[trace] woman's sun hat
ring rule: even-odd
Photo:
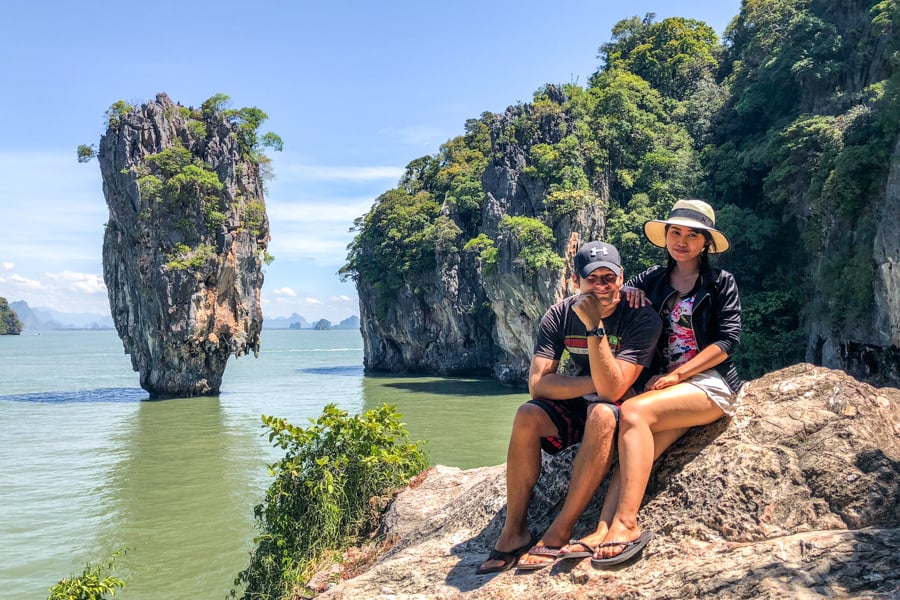
[[[666,220],[653,220],[645,222],[644,227],[645,236],[654,245],[661,248],[666,248],[666,225],[677,225],[699,230],[709,231],[713,239],[713,243],[709,249],[710,254],[726,252],[730,247],[730,243],[725,235],[715,228],[715,212],[709,204],[700,200],[691,199],[677,201],[673,207]]]

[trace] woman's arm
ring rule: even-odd
[[[659,390],[681,383],[690,377],[714,367],[723,362],[729,356],[718,344],[711,344],[685,363],[668,373],[652,378],[645,388]]]

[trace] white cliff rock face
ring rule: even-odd
[[[655,535],[639,560],[608,571],[592,567],[589,560],[566,560],[539,572],[477,576],[474,569],[487,555],[503,525],[505,501],[505,465],[470,470],[436,467],[398,496],[386,515],[382,533],[391,543],[368,571],[335,585],[322,578],[327,599],[427,599],[621,598],[644,599],[726,598],[781,600],[787,598],[891,599],[900,597],[900,408],[900,389],[875,389],[838,371],[800,364],[746,383],[738,415],[692,430],[657,462],[638,521]],[[543,472],[530,507],[529,522],[534,533],[543,532],[561,507],[571,472],[573,451],[544,459]],[[576,527],[574,537],[584,536],[596,526],[605,483]]]
[[[104,277],[108,290],[113,321],[143,388],[153,396],[189,396],[218,393],[228,356],[258,352],[262,315],[259,296],[263,280],[261,254],[267,247],[269,232],[258,165],[241,153],[235,133],[236,126],[216,117],[200,117],[173,103],[164,93],[155,99],[120,116],[102,136],[98,154],[109,215],[103,246]],[[190,152],[185,159],[199,178],[174,192],[160,193],[153,180],[163,185],[178,179],[150,157],[178,147]]]

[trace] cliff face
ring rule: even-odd
[[[530,105],[512,107],[492,120],[490,134],[493,153],[481,182],[485,198],[479,217],[480,229],[467,232],[473,238],[481,232],[496,241],[497,263],[488,269],[473,253],[437,247],[435,257],[438,268],[423,280],[412,281],[390,299],[381,291],[358,281],[365,365],[368,370],[422,372],[442,374],[485,374],[507,383],[525,382],[537,328],[545,309],[572,291],[571,259],[585,240],[599,238],[604,228],[605,210],[600,202],[585,206],[570,214],[547,218],[546,188],[542,181],[526,172],[528,151],[533,143],[557,143],[571,126],[563,112],[539,118],[540,129],[523,142],[510,141],[503,133],[534,108]],[[555,238],[551,245],[551,251],[565,260],[563,269],[530,270],[520,259],[522,242],[500,223],[503,217],[528,217],[547,222]],[[440,214],[464,226],[453,205],[445,203]]]
[[[423,481],[402,492],[388,511],[383,527],[386,543],[370,570],[334,585],[337,569],[326,569],[310,585],[325,591],[321,598],[441,598],[445,599],[580,598],[680,599],[685,598],[897,598],[900,590],[896,574],[900,567],[900,389],[875,389],[840,372],[799,364],[748,383],[742,391],[743,406],[735,417],[692,430],[657,461],[639,517],[641,527],[655,534],[639,560],[606,570],[593,568],[589,560],[565,560],[537,573],[506,572],[487,576],[474,575],[477,565],[487,556],[503,525],[506,489],[503,465],[464,471],[439,466],[427,472]],[[545,530],[561,507],[571,473],[574,448],[553,457],[545,456],[543,471],[529,509],[530,530],[538,534]],[[573,531],[576,539],[595,529],[605,489],[604,484]]]
[[[879,384],[900,385],[900,229],[897,222],[900,217],[900,137],[891,158],[891,166],[883,194],[875,200],[862,217],[852,222],[835,217],[825,251],[813,266],[814,271],[830,261],[848,261],[858,251],[871,256],[871,264],[860,264],[861,269],[872,270],[871,281],[873,302],[864,319],[841,320],[834,322],[820,320],[818,311],[811,311],[808,359],[831,368],[840,368],[859,378]],[[822,296],[822,291],[817,289],[815,293]]]
[[[267,247],[269,231],[258,164],[246,156],[239,145],[237,126],[213,112],[192,111],[175,104],[163,93],[153,101],[113,116],[98,152],[109,216],[103,246],[104,276],[115,326],[144,388],[153,396],[190,396],[218,393],[228,356],[258,352],[261,326],[260,290],[263,282],[261,254]]]

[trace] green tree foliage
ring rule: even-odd
[[[704,23],[693,19],[669,18],[656,24],[654,13],[648,13],[642,21],[636,17],[618,22],[612,30],[613,41],[600,47],[600,55],[608,71],[621,70],[636,74],[663,96],[684,100],[700,82],[711,79],[718,68],[717,54],[719,42],[714,30]]]
[[[440,207],[429,192],[419,191],[414,193],[398,188],[381,195],[369,213],[355,221],[354,230],[358,233],[349,246],[348,263],[340,270],[343,277],[350,277],[389,295],[404,285],[410,276],[420,276],[431,271],[435,266],[434,247],[433,241],[428,234],[429,227],[438,216]]]
[[[106,119],[108,127],[114,128],[118,128],[121,123],[121,117],[133,110],[133,106],[127,103],[123,100],[118,100],[108,108],[104,115]]]
[[[96,156],[96,148],[92,145],[85,145],[83,144],[78,146],[76,151],[77,157],[78,162],[83,163],[89,162],[93,158]]]
[[[407,434],[394,407],[387,405],[350,417],[347,412],[328,404],[321,416],[305,428],[295,426],[282,419],[263,415],[264,426],[268,428],[270,441],[286,453],[282,459],[269,467],[274,479],[263,502],[253,510],[262,531],[248,568],[238,575],[234,585],[244,588],[244,599],[274,599],[304,597],[303,585],[311,574],[311,566],[327,554],[338,552],[375,528],[380,516],[371,499],[390,496],[428,465],[428,457],[417,443],[409,443]]]
[[[584,88],[574,84],[545,86],[536,92],[532,103],[510,106],[503,115],[486,115],[467,123],[467,134],[445,143],[439,154],[411,161],[399,188],[406,201],[420,194],[430,203],[426,218],[415,227],[405,226],[413,219],[399,210],[397,219],[377,207],[359,224],[346,273],[398,286],[408,265],[417,264],[419,284],[428,282],[427,274],[440,267],[439,257],[460,247],[478,256],[484,275],[499,265],[501,236],[514,236],[522,251],[518,259],[525,273],[534,274],[557,265],[553,233],[587,209],[606,209],[605,239],[619,246],[629,275],[666,260],[665,252],[647,244],[641,227],[646,220],[665,216],[677,198],[704,197],[716,208],[720,227],[732,239],[734,251],[713,260],[737,276],[746,316],[745,341],[735,356],[746,378],[804,358],[808,322],[864,322],[873,302],[873,202],[882,196],[900,127],[900,10],[898,0],[864,0],[851,4],[804,0],[745,0],[720,44],[713,30],[702,22],[676,17],[657,22],[653,14],[622,20],[613,28],[611,40],[599,48],[603,64]],[[529,192],[533,214],[504,216],[499,231],[483,230],[480,220],[485,200],[481,181],[487,173],[520,169],[519,184]],[[382,244],[423,260],[371,260],[363,256]],[[409,230],[409,239],[388,236]]]
[[[208,119],[223,118],[232,123],[236,124],[238,128],[237,137],[239,145],[243,153],[255,157],[266,147],[279,151],[283,151],[283,141],[280,136],[272,132],[267,132],[261,135],[258,130],[262,123],[268,119],[268,115],[257,107],[245,107],[238,109],[230,109],[230,98],[227,94],[218,93],[202,103],[201,108],[202,114]]]
[[[0,296],[0,335],[19,335],[22,329],[22,325],[15,311],[11,309],[6,298]]]
[[[73,575],[58,582],[51,588],[48,600],[107,600],[116,594],[116,590],[124,588],[126,584],[125,580],[108,573],[115,569],[117,559],[120,555],[124,555],[125,551],[114,553],[110,559],[103,565],[93,565],[88,563],[80,575]]]
[[[501,234],[511,235],[516,241],[519,248],[519,257],[514,261],[520,263],[526,273],[533,276],[544,270],[551,271],[561,270],[564,265],[563,259],[552,250],[555,240],[552,230],[538,219],[524,216],[514,216],[504,215],[501,219],[499,226]]]

